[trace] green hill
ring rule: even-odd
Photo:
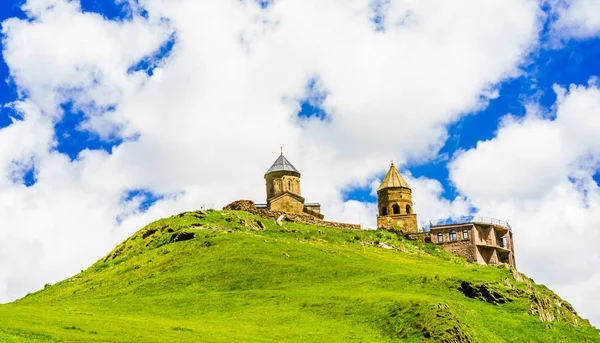
[[[288,222],[278,225],[272,220],[237,211],[188,212],[152,223],[121,244],[107,256],[80,274],[10,304],[0,306],[0,342],[382,342],[395,341],[418,342],[600,342],[600,333],[574,312],[571,306],[546,288],[507,268],[478,266],[447,253],[431,245],[406,240],[390,231],[346,231]]]

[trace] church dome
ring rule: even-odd
[[[387,188],[406,188],[410,189],[410,187],[398,171],[394,164],[392,162],[390,169],[384,178],[381,184],[377,190],[380,191]]]
[[[298,175],[296,176],[300,176],[300,172],[287,160],[283,154],[282,153],[264,175],[267,175],[275,172],[279,172],[283,171],[293,173]]]

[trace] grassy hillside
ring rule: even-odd
[[[600,332],[577,316],[569,305],[545,288],[504,267],[485,267],[472,264],[429,245],[404,240],[393,233],[344,231],[287,222],[280,227],[273,221],[242,212],[210,211],[185,213],[150,224],[120,245],[106,257],[78,275],[10,304],[0,306],[0,342],[347,342],[540,342],[544,341],[600,342]]]

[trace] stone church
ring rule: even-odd
[[[393,163],[377,190],[378,202],[377,228],[391,230],[401,233],[408,238],[435,244],[446,250],[473,262],[485,265],[493,265],[506,264],[515,267],[514,247],[510,225],[505,222],[494,219],[477,217],[451,218],[435,224],[431,223],[426,230],[419,230],[417,216],[413,207],[411,188]],[[270,213],[286,213],[301,221],[309,220],[312,224],[351,229],[360,229],[360,225],[324,222],[320,204],[316,203],[306,203],[301,194],[300,173],[282,153],[265,173],[267,203],[262,205],[251,202],[243,208],[231,207],[230,209],[258,210]]]
[[[267,203],[265,206],[268,210],[300,214],[304,213],[315,217],[319,219],[325,218],[321,213],[321,205],[318,203],[305,203],[305,199],[301,196],[300,173],[285,157],[281,151],[281,154],[267,171],[264,176],[266,181]],[[257,207],[262,207],[258,204]]]

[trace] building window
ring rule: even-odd
[[[393,214],[400,214],[400,206],[398,204],[394,204],[392,207],[393,211]]]
[[[406,205],[406,212],[407,214],[411,214],[411,209],[410,205]]]
[[[288,190],[291,190],[291,181],[288,181]]]
[[[386,216],[387,214],[387,209],[385,206],[381,208],[381,214],[382,216]]]
[[[464,231],[463,229],[463,239],[467,240],[468,238],[469,240],[469,232],[466,228]]]
[[[438,233],[437,238],[437,242],[439,243],[443,243],[444,239],[443,241],[443,235],[442,233]]]
[[[451,230],[449,233],[449,240],[452,241],[456,241],[457,239],[457,234],[455,230]]]

